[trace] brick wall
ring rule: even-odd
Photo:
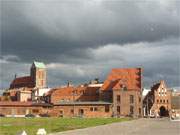
[[[21,107],[14,106],[12,107],[4,106],[2,107],[1,105],[0,110],[0,114],[9,115],[21,115],[32,114],[36,115],[45,113],[49,112],[49,109],[41,107],[25,107],[21,106]]]
[[[112,109],[110,105],[80,105],[76,106],[70,105],[62,106],[64,105],[58,106],[57,105],[52,108],[54,109],[51,109],[50,114],[51,116],[58,117],[89,117],[93,118],[98,117],[111,117],[112,113]],[[110,109],[108,110],[110,111],[105,111],[105,107]]]
[[[113,108],[114,116],[118,116],[116,117],[123,116],[129,116],[138,117],[142,115],[142,99],[141,92],[139,91],[128,91],[118,90],[114,90],[113,93]]]

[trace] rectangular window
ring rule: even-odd
[[[37,109],[33,109],[32,112],[35,113],[39,113],[39,110]]]
[[[94,111],[98,111],[98,108],[96,107],[94,107]]]
[[[167,102],[168,104],[168,99]]]
[[[157,98],[157,103],[159,103],[159,100]]]
[[[120,95],[117,95],[117,102],[120,103],[121,99]]]
[[[64,112],[65,111],[61,110],[59,112],[59,117],[63,117]]]
[[[109,106],[107,104],[105,107],[105,112],[109,112]]]
[[[117,113],[120,114],[120,106],[117,106]]]
[[[90,111],[93,111],[93,107],[92,108],[91,106]]]
[[[139,102],[141,102],[141,97],[139,97]]]
[[[130,108],[130,115],[133,115],[134,113],[134,106],[131,105]]]
[[[41,82],[41,86],[45,85],[44,84],[42,79]]]
[[[139,108],[139,115],[141,115],[141,108]]]
[[[70,113],[71,111],[71,114],[74,114],[74,109],[71,109]]]
[[[134,96],[132,95],[130,95],[130,103],[134,103]]]

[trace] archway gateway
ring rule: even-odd
[[[169,114],[168,115],[168,110],[163,106],[162,105],[159,109],[159,115],[163,117],[167,117]]]

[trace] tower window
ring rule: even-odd
[[[117,106],[117,111],[119,115],[120,113],[120,106]]]
[[[121,99],[120,95],[117,95],[117,102],[119,102],[120,104]]]
[[[41,78],[41,71],[39,71],[38,74],[38,78]]]
[[[132,95],[130,95],[130,103],[134,103],[134,96]]]
[[[130,109],[130,113],[131,115],[134,114],[134,108],[131,104]]]
[[[43,87],[44,83],[43,80],[41,80],[41,84]]]
[[[44,72],[42,72],[42,76],[40,77],[44,78]]]

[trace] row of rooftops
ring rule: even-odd
[[[142,75],[141,77],[142,69],[140,68],[115,68],[111,70],[111,71],[102,85],[101,90],[108,90],[121,89],[125,87],[129,90],[141,90],[141,85]],[[18,84],[22,84],[27,85],[25,84],[29,85],[26,87],[34,87],[33,82],[33,78],[30,76],[23,76],[25,77],[20,77],[16,78],[12,81],[11,86],[18,86]],[[41,62],[34,61],[32,65],[32,67],[34,66],[38,68],[45,68],[45,64]],[[100,86],[101,85],[95,84],[91,84],[92,87],[96,85]],[[95,80],[96,82],[99,80]]]

